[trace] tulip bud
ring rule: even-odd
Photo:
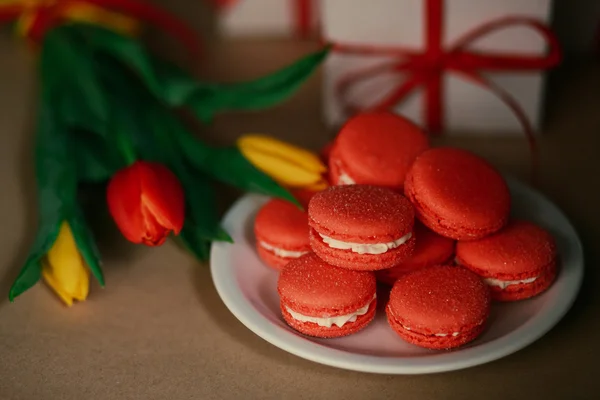
[[[317,155],[309,151],[282,141],[264,135],[250,134],[241,137],[238,141],[238,146],[242,154],[257,168],[284,186],[293,187],[318,187],[323,185],[323,175],[327,169]]]
[[[43,278],[50,288],[64,301],[67,306],[71,306],[74,300],[82,301],[86,299],[89,291],[89,271],[78,250],[70,227],[67,222],[62,222],[59,233],[53,245],[46,255],[43,261],[42,274]]]
[[[107,201],[110,213],[124,237],[134,243],[142,243],[149,246],[157,246],[163,244],[169,233],[179,234],[184,224],[185,207],[184,192],[178,179],[169,169],[158,163],[142,161],[137,161],[129,166],[117,172],[110,181],[107,190]]]

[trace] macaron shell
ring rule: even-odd
[[[404,329],[401,323],[398,322],[390,312],[388,307],[386,311],[388,322],[391,327],[401,338],[409,343],[425,348],[437,350],[446,350],[459,347],[468,343],[476,339],[483,331],[485,327],[483,324],[475,326],[470,330],[462,332],[460,335],[454,336],[451,335],[445,336],[426,335],[417,333],[411,330]]]
[[[257,244],[256,249],[259,256],[262,261],[268,266],[276,270],[280,270],[291,261],[295,258],[287,257],[281,257],[277,255],[273,252]]]
[[[414,250],[416,241],[412,236],[408,241],[393,249],[391,249],[381,254],[358,254],[350,250],[336,249],[331,247],[323,241],[319,234],[312,228],[309,233],[311,248],[319,257],[328,263],[342,268],[360,271],[374,271],[389,268],[410,258]]]
[[[330,154],[330,168],[340,168],[346,173],[357,183],[379,185],[394,188],[400,188],[403,184],[408,170],[415,159],[418,155],[429,148],[428,139],[421,129],[416,125],[402,116],[386,111],[374,111],[361,113],[349,119],[341,128],[335,142],[335,151]]]
[[[555,241],[549,232],[529,221],[517,220],[512,220],[505,228],[494,234],[480,240],[458,243],[456,258],[458,263],[478,274],[483,278],[489,278],[507,281],[517,281],[537,277],[535,281],[529,283],[513,284],[503,288],[489,284],[493,299],[500,301],[512,301],[521,300],[535,296],[546,290],[553,282],[557,273],[557,253]]]
[[[414,223],[414,208],[408,199],[400,194],[385,188],[369,185],[347,185],[343,186],[333,186],[315,195],[310,201],[308,210],[309,218],[309,225],[319,233],[341,241],[368,244],[392,242],[412,231]]]
[[[377,281],[389,286],[393,286],[398,279],[407,274],[415,271],[429,266],[440,265],[447,265],[451,266],[454,265],[454,258],[451,256],[447,258],[438,262],[427,265],[412,265],[409,261],[401,262],[400,265],[396,265],[390,268],[383,269],[375,271]]]
[[[339,185],[348,184],[340,181],[340,177],[342,173],[338,155],[337,156],[335,147],[331,149],[329,156],[328,169],[328,179],[331,185]]]
[[[434,148],[426,151],[419,156],[413,164],[407,175],[404,191],[415,207],[417,218],[436,233],[458,240],[473,240],[481,238],[499,230],[507,223],[510,209],[510,193],[502,176],[485,160],[467,151],[453,148]]]
[[[490,236],[474,241],[459,242],[456,247],[456,257],[460,264],[487,278],[493,278],[505,280],[519,280],[535,276],[543,269],[555,261],[557,256],[555,240],[549,232],[529,221],[513,220],[503,229]]]
[[[391,268],[377,271],[376,276],[379,281],[389,285],[393,285],[397,279],[405,274],[421,268],[436,265],[443,265],[452,263],[454,259],[455,241],[451,239],[437,234],[426,227],[422,223],[416,222],[414,229],[414,234],[416,241],[414,252],[407,260]]]
[[[315,194],[319,192],[319,190],[314,190],[307,188],[298,188],[290,190],[292,194],[300,204],[301,204],[305,211],[308,209],[308,205],[311,199]]]
[[[350,335],[363,329],[375,318],[377,300],[376,299],[372,301],[366,314],[358,317],[356,321],[347,323],[340,327],[333,325],[329,328],[320,326],[317,324],[309,322],[304,322],[294,319],[286,309],[282,302],[281,307],[282,314],[287,324],[299,332],[309,336],[327,338],[342,337]]]
[[[536,280],[530,283],[510,285],[504,289],[494,286],[489,286],[491,294],[493,300],[504,302],[509,302],[523,300],[537,296],[547,290],[553,283],[557,275],[557,268],[556,263],[553,263],[542,272],[540,274]]]
[[[254,230],[257,242],[263,241],[272,246],[286,250],[293,251],[310,251],[310,247],[308,235],[308,214],[300,209],[295,205],[289,202],[279,199],[272,199],[261,207],[255,219]]]
[[[282,303],[299,313],[308,316],[320,317],[324,315],[332,316],[347,315],[363,307],[371,301],[376,293],[376,281],[373,272],[353,271],[327,264],[312,252],[288,263],[281,271],[278,282],[278,292]]]
[[[397,281],[392,289],[388,306],[396,321],[415,332],[423,335],[450,334],[456,332],[468,332],[487,320],[490,310],[490,293],[488,287],[477,275],[465,268],[458,266],[435,266],[421,269],[410,273],[402,277]]]
[[[335,141],[331,141],[324,145],[319,154],[320,159],[327,165],[329,162],[330,157],[332,150],[333,150]]]

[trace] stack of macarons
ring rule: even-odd
[[[304,198],[305,211],[281,200],[272,200],[265,204],[256,217],[255,226],[258,253],[266,264],[279,270],[278,290],[283,318],[292,328],[306,335],[331,338],[353,334],[366,327],[376,316],[377,286],[391,288],[385,309],[389,326],[406,342],[430,349],[451,349],[469,343],[485,331],[492,301],[514,301],[527,299],[543,292],[554,282],[557,272],[557,251],[552,235],[532,222],[510,219],[511,199],[507,184],[500,173],[483,159],[467,151],[453,148],[430,148],[426,136],[417,126],[397,115],[386,112],[370,112],[357,115],[348,121],[323,156],[328,161],[331,187]]]

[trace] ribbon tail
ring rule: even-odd
[[[483,24],[470,31],[456,41],[451,47],[449,53],[468,53],[462,55],[467,56],[463,62],[468,61],[477,63],[470,66],[463,64],[464,67],[483,69],[488,69],[505,70],[509,69],[522,70],[526,69],[533,70],[545,69],[557,66],[561,62],[562,56],[562,52],[559,40],[549,27],[546,26],[540,21],[531,18],[515,17],[504,17]],[[512,28],[519,26],[526,27],[538,33],[548,47],[547,55],[537,56],[527,56],[520,54],[516,54],[508,55],[483,53],[475,54],[466,52],[467,48],[486,36],[502,29]]]
[[[463,74],[467,77],[481,86],[489,90],[493,93],[508,107],[509,107],[520,123],[527,140],[531,157],[530,174],[531,179],[535,184],[539,167],[539,156],[537,146],[537,142],[535,138],[535,131],[530,121],[522,108],[519,104],[517,100],[506,91],[481,75],[474,71],[461,70],[456,72]]]
[[[394,71],[395,62],[388,62],[351,72],[340,78],[335,87],[335,94],[337,99],[341,105],[343,113],[347,117],[351,116],[363,108],[359,106],[351,104],[348,100],[348,94],[354,85],[365,79],[383,73]]]
[[[422,73],[411,73],[412,60],[398,64],[397,62],[389,62],[362,69],[348,74],[339,80],[335,89],[336,97],[342,106],[343,114],[348,117],[362,110],[389,110],[403,102],[410,93],[418,87],[423,85],[429,80],[429,75]],[[352,104],[347,101],[347,94],[353,86],[368,78],[375,77],[382,73],[387,72],[404,72],[410,75],[401,84],[393,89],[392,92],[380,101],[373,105],[362,107]]]
[[[394,89],[387,97],[377,104],[375,109],[382,110],[387,110],[392,108],[400,104],[405,100],[409,93],[426,82],[427,78],[425,76],[418,73],[414,73],[409,76],[402,84]]]

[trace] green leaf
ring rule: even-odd
[[[152,94],[157,98],[173,107],[188,106],[200,120],[207,121],[216,113],[229,110],[258,110],[277,105],[294,94],[322,62],[330,51],[329,47],[308,55],[276,72],[252,81],[229,84],[201,83],[174,66],[150,57],[139,42],[103,28],[79,25],[73,25],[64,28],[77,31],[87,41],[88,45],[111,56],[133,70]]]
[[[220,111],[233,110],[259,110],[274,106],[284,101],[296,92],[299,88],[312,74],[325,58],[329,51],[329,47],[309,55],[274,73],[249,82],[224,85],[216,85],[211,88],[200,88],[185,102],[201,120]]]
[[[160,162],[169,167],[177,176],[184,189],[186,200],[186,225],[193,223],[195,233],[206,240],[220,240],[231,241],[230,237],[220,226],[218,217],[214,190],[207,178],[189,168],[181,154],[174,140],[175,133],[185,129],[179,120],[166,108],[151,97],[147,93],[141,85],[132,84],[127,70],[120,68],[113,62],[107,62],[102,64],[104,78],[113,95],[112,99],[114,122],[113,130],[119,134],[128,135],[136,147],[143,159]]]
[[[50,31],[45,35],[39,67],[43,86],[43,96],[47,97],[58,111],[61,118],[67,126],[83,128],[102,135],[106,134],[106,124],[108,117],[108,103],[102,88],[97,80],[94,69],[95,61],[93,48],[84,45],[73,31],[63,26]]]
[[[157,145],[163,150],[167,158],[166,164],[178,177],[184,189],[186,200],[186,221],[188,226],[192,223],[195,236],[206,240],[227,241],[231,242],[232,240],[228,233],[221,227],[217,210],[216,197],[214,189],[207,178],[202,174],[188,167],[172,138],[178,134],[189,134],[180,132],[184,127],[171,115],[167,114],[168,110],[162,112],[158,109],[154,109],[151,113],[152,117],[150,121]]]
[[[210,256],[210,250],[211,242],[200,235],[194,223],[189,219],[184,226],[180,234],[179,239],[186,248],[191,253],[202,262],[208,261]]]
[[[53,113],[50,103],[44,98],[40,107],[38,119],[35,150],[36,174],[38,190],[39,218],[38,231],[28,257],[19,275],[13,284],[9,292],[10,302],[34,285],[41,277],[41,259],[49,250],[56,240],[62,220],[72,205],[75,198],[76,184],[74,168],[71,167],[67,141],[64,127]]]
[[[190,135],[183,132],[176,132],[180,150],[191,164],[212,178],[243,190],[281,198],[300,206],[296,198],[287,190],[281,186],[271,178],[255,167],[245,158],[236,146],[226,147],[208,147]]]
[[[88,227],[80,207],[76,206],[72,211],[72,214],[68,219],[78,250],[94,276],[98,281],[103,288],[105,284],[103,273],[101,268],[100,255],[92,233]]]
[[[214,189],[207,178],[198,173],[191,173],[191,170],[174,168],[179,177],[186,195],[187,213],[186,224],[183,226],[185,231],[193,230],[196,237],[211,241],[221,241],[234,242],[229,234],[220,226],[220,222],[217,210],[216,197]]]
[[[185,80],[185,74],[180,70],[161,61],[151,59],[139,41],[127,37],[110,30],[90,25],[73,24],[63,28],[71,31],[80,36],[87,45],[106,55],[110,56],[129,68],[154,96],[173,106],[183,105],[185,101],[197,87],[197,83],[191,78]],[[168,72],[168,76],[162,74]]]
[[[116,171],[124,166],[124,164],[116,152],[115,146],[111,146],[107,140],[101,139],[97,136],[86,131],[74,129],[69,132],[69,137],[75,158],[78,178],[79,181],[94,182],[104,181],[110,178]]]
[[[35,148],[36,177],[38,190],[39,221],[37,234],[26,261],[9,292],[9,300],[12,301],[40,280],[42,268],[42,260],[56,240],[63,220],[68,221],[74,234],[78,248],[96,278],[104,286],[104,281],[100,267],[98,254],[90,232],[88,231],[76,201],[77,189],[77,158],[70,133],[54,106],[52,91],[43,90],[39,107]]]
[[[41,262],[42,258],[50,249],[54,243],[58,235],[61,221],[59,216],[47,216],[46,220],[42,220],[38,228],[35,240],[31,247],[28,257],[18,276],[12,285],[9,291],[9,300],[12,302],[17,297],[29,289],[37,283],[41,277],[41,273],[42,267]]]
[[[190,167],[183,156],[175,140],[177,136],[189,134],[181,122],[167,110],[155,103],[149,110],[149,124],[154,135],[156,145],[162,150],[166,157],[166,163],[169,167],[178,177],[184,189],[186,197],[188,220],[193,221],[193,227],[195,235],[207,240],[226,241],[232,242],[231,236],[220,226],[214,189],[206,176]]]

